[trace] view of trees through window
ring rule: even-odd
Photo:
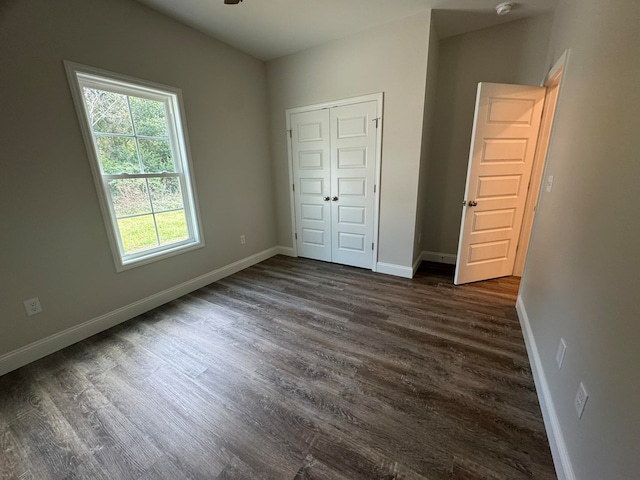
[[[180,174],[176,170],[169,134],[165,102],[115,93],[98,89],[83,87],[85,103],[94,138],[102,174],[107,184],[125,255],[188,239],[188,232],[181,189]]]

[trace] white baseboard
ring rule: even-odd
[[[540,356],[525,307],[521,296],[518,294],[516,308],[522,329],[541,409],[557,474],[559,480],[575,480],[575,477],[562,432],[543,368]]]
[[[422,253],[424,252],[421,252],[416,259],[413,264],[412,269],[412,276],[416,276],[415,275],[422,262]]]
[[[293,257],[295,257],[294,250],[292,247],[278,246],[277,248],[276,246],[277,252],[277,253],[283,255]]]
[[[72,327],[8,353],[0,356],[0,376],[105,330],[211,283],[233,274],[281,253],[287,255],[280,250],[287,247],[273,247],[240,260],[130,304]]]
[[[394,264],[378,262],[376,266],[376,272],[380,273],[397,276],[410,279],[413,278],[413,268]]]
[[[430,261],[440,263],[455,265],[457,256],[456,254],[451,254],[439,252],[427,251],[423,251],[421,257],[422,261]]]

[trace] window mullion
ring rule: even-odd
[[[102,174],[103,178],[109,180],[135,179],[144,178],[182,178],[183,175],[173,172],[162,172],[160,173],[154,173],[132,174],[127,173],[115,174]]]
[[[147,193],[151,210],[151,212],[154,224],[157,245],[160,245],[159,233],[158,228],[156,217],[155,209],[153,201],[151,194],[151,189],[148,180],[150,180],[146,177],[145,182],[147,189]]]
[[[135,218],[145,216],[147,216],[151,214],[155,214],[155,212],[153,213],[146,212],[144,213],[128,215],[117,217],[117,220],[119,220],[131,218]],[[165,210],[157,212],[158,214],[162,213],[166,213],[179,211],[183,211],[185,209],[181,208],[175,208],[173,209]]]
[[[124,137],[133,138],[135,137],[143,139],[156,140],[170,140],[170,136],[158,136],[138,135],[137,133],[133,134],[112,133],[106,132],[94,131],[93,133],[96,135],[108,137]]]
[[[135,123],[132,114],[130,99],[130,95],[126,95],[128,109],[132,127],[134,139],[135,139],[136,150],[140,169],[140,173],[145,173],[140,151],[137,133]]]

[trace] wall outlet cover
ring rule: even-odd
[[[30,316],[37,314],[43,311],[42,310],[42,309],[39,299],[36,297],[23,301],[26,313]]]
[[[581,381],[575,398],[575,406],[579,419],[581,419],[583,414],[586,403],[589,397],[589,395],[583,383]]]

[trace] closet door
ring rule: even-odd
[[[331,203],[330,158],[329,109],[292,114],[291,118],[292,156],[294,179],[294,206],[296,218],[296,229],[298,256],[325,261],[332,261],[331,242]]]
[[[331,188],[331,255],[332,262],[365,268],[372,268],[373,254],[375,179],[377,101],[361,103],[330,108]]]

